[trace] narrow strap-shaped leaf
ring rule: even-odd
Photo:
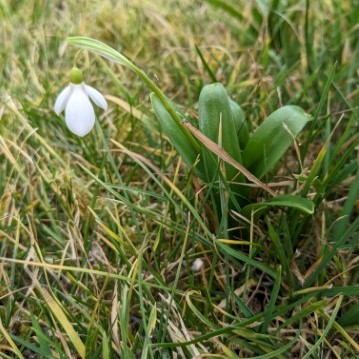
[[[67,317],[65,313],[57,302],[45,288],[41,288],[41,292],[45,300],[51,311],[58,321],[62,326],[81,358],[85,358],[86,352],[85,346],[82,341],[80,337]]]
[[[196,51],[199,56],[202,63],[207,73],[210,77],[213,82],[217,82],[215,75],[206,61],[201,51],[197,45],[195,45],[195,47]]]
[[[332,237],[334,241],[337,241],[350,222],[350,217],[357,202],[359,197],[359,168],[354,180],[350,188],[347,199],[341,211],[341,219],[336,223],[334,228]]]
[[[335,321],[343,300],[343,295],[339,296],[338,300],[332,314],[328,322],[321,335],[314,345],[313,345],[303,357],[303,359],[306,359],[311,357],[313,353],[315,353],[317,349],[320,345],[326,338]]]
[[[6,340],[9,344],[14,353],[16,354],[18,358],[23,359],[24,359],[24,357],[12,339],[11,336],[3,325],[1,318],[0,316],[0,331],[3,337],[2,341],[4,341]]]
[[[323,272],[330,262],[336,253],[339,247],[350,239],[353,246],[359,239],[359,234],[356,232],[359,228],[359,218],[356,218],[340,237],[336,239],[336,240],[332,245],[327,253],[323,255],[318,265],[312,273],[305,283],[305,287],[310,287],[317,278],[319,274]]]
[[[268,274],[273,278],[277,279],[277,274],[275,270],[268,266],[268,265],[258,261],[235,249],[220,242],[218,242],[218,246],[222,251],[228,255],[233,257],[241,261],[242,261],[248,265],[258,269]]]
[[[255,203],[245,206],[242,210],[242,214],[247,217],[250,218],[252,211],[256,212],[255,213],[255,219],[266,210],[272,207],[286,207],[298,209],[300,211],[307,214],[314,214],[314,203],[309,199],[293,195],[280,195],[265,201],[259,203]]]

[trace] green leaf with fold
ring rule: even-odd
[[[230,104],[230,100],[222,84],[217,83],[204,86],[199,97],[199,128],[203,134],[216,143],[238,162],[241,163],[241,153],[237,137],[236,128],[234,123],[232,109]],[[210,151],[203,147],[203,156],[205,164],[207,176],[209,182],[215,178],[218,171],[218,162]],[[243,176],[238,176],[238,170],[226,163],[226,179],[230,181],[235,178],[237,182]]]
[[[307,214],[314,214],[314,203],[309,199],[293,195],[280,195],[266,201],[258,203],[254,203],[246,206],[242,209],[242,214],[248,218],[250,218],[253,211],[254,213],[254,218],[257,218],[267,210],[273,207],[284,207],[293,208]]]
[[[293,142],[293,140],[303,129],[307,122],[311,120],[311,116],[307,114],[304,110],[296,106],[284,106],[274,112],[260,125],[249,139],[242,155],[245,167],[259,178],[265,176],[280,160]]]
[[[197,150],[188,139],[188,134],[185,134],[185,128],[182,126],[180,126],[175,122],[170,114],[164,106],[162,101],[153,93],[150,95],[151,103],[157,118],[161,126],[163,132],[167,137],[176,150],[180,155],[184,161],[190,168],[194,168],[196,174],[203,178],[204,178],[204,172],[202,173],[199,166],[194,167],[197,160],[200,154]],[[178,110],[174,104],[168,100],[168,101],[174,112],[178,113]]]

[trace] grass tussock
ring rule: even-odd
[[[171,1],[2,1],[0,5],[1,31],[0,66],[0,358],[7,358],[322,358],[355,358],[358,352],[359,274],[358,268],[359,208],[358,126],[359,4],[355,1],[326,0],[321,2],[301,1]],[[266,184],[278,193],[300,195],[311,199],[315,206],[314,214],[300,214],[295,209],[275,208],[258,218],[248,218],[234,210],[231,214],[229,236],[221,237],[206,186],[183,163],[162,133],[150,105],[149,92],[141,81],[127,69],[84,51],[76,56],[88,83],[102,90],[109,103],[108,112],[99,114],[95,130],[83,140],[71,134],[52,110],[57,93],[66,85],[77,49],[66,45],[65,38],[74,35],[89,36],[100,40],[119,50],[146,72],[167,96],[179,104],[186,115],[196,122],[198,96],[204,84],[216,81],[223,83],[231,97],[240,103],[251,128],[255,129],[267,115],[283,105],[292,104],[302,107],[314,117]],[[266,193],[257,189],[255,201],[265,200]]]

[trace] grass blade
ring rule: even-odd
[[[312,347],[303,357],[303,359],[307,359],[310,358],[312,354],[316,351],[319,346],[326,337],[333,325],[342,302],[344,296],[340,296],[333,311],[332,315],[327,325],[322,334],[315,344]]]
[[[10,335],[7,331],[3,325],[1,318],[0,316],[0,331],[4,337],[11,347],[13,351],[17,356],[18,358],[23,359],[25,359],[24,358],[20,351],[12,339]]]
[[[291,195],[280,195],[265,201],[259,203],[255,203],[245,206],[242,210],[242,214],[248,218],[250,218],[252,212],[255,212],[255,218],[271,207],[284,207],[293,208],[307,214],[314,214],[314,203],[310,200],[302,197]]]
[[[85,359],[86,355],[86,350],[84,344],[68,319],[61,307],[45,288],[38,287],[51,311],[56,318],[62,326],[81,358]]]

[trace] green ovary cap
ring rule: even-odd
[[[83,74],[81,70],[76,67],[73,67],[70,72],[70,82],[74,84],[79,84],[83,82]]]

